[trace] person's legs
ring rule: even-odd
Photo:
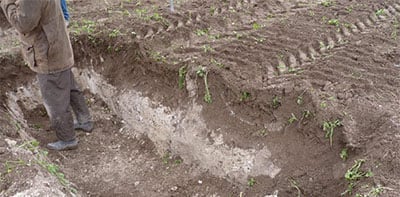
[[[89,110],[82,92],[79,88],[76,82],[73,74],[71,72],[71,80],[72,84],[71,89],[71,98],[70,103],[76,117],[76,121],[74,124],[74,129],[81,129],[87,132],[91,132],[93,128],[93,124],[91,115],[90,114]]]
[[[77,144],[75,137],[75,132],[73,128],[73,117],[69,107],[70,106],[71,88],[73,84],[71,81],[71,70],[70,69],[58,73],[50,74],[38,74],[37,76],[45,107],[50,118],[51,125],[51,129],[55,130],[57,138],[61,141],[53,143],[48,144],[48,149],[62,150],[76,148]]]

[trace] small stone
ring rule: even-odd
[[[138,181],[137,181],[133,184],[136,186],[137,186],[141,183]]]
[[[4,147],[0,147],[0,155],[5,153],[6,152],[6,148]]]
[[[9,146],[10,147],[16,146],[17,142],[13,140],[9,139],[5,139],[5,140]]]
[[[199,180],[198,183],[201,184],[203,183],[202,180]]]
[[[171,188],[171,191],[175,191],[179,188],[176,186],[175,186]]]

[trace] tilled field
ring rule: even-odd
[[[77,65],[74,71],[85,92],[97,126],[91,134],[79,133],[80,148],[69,152],[50,152],[47,157],[57,164],[79,194],[85,196],[350,196],[399,196],[400,156],[400,121],[399,117],[400,73],[399,25],[400,5],[398,1],[264,1],[249,0],[237,1],[176,1],[174,13],[170,12],[168,2],[150,1],[69,1],[73,17],[70,29]],[[1,102],[11,115],[25,119],[28,133],[40,142],[41,146],[55,139],[54,133],[47,128],[48,122],[33,75],[24,67],[20,57],[10,50],[19,44],[8,35],[0,45],[2,64],[0,78],[7,85],[1,87]],[[19,139],[24,137],[3,133],[5,137]],[[0,188],[7,192],[6,186]]]

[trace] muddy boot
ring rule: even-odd
[[[51,150],[58,150],[56,151],[69,150],[76,149],[78,145],[78,140],[74,139],[75,140],[67,141],[58,141],[51,143],[47,144],[47,148]]]
[[[74,130],[81,130],[85,132],[89,132],[88,133],[92,132],[93,128],[93,123],[92,121],[88,121],[90,122],[82,123],[74,122]]]

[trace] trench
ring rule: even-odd
[[[288,177],[303,182],[302,193],[316,195],[342,191],[345,186],[341,178],[344,166],[336,155],[342,144],[340,135],[335,140],[339,141],[340,146],[329,147],[326,141],[322,142],[323,136],[318,125],[304,122],[295,126],[287,125],[287,115],[293,112],[288,110],[289,106],[283,106],[277,115],[282,115],[271,123],[266,123],[262,126],[267,133],[261,133],[259,125],[253,123],[251,118],[244,116],[241,111],[252,110],[251,106],[230,106],[223,96],[214,102],[219,103],[216,115],[221,117],[210,117],[204,113],[212,112],[213,107],[202,102],[201,80],[186,75],[186,99],[181,100],[178,105],[165,104],[158,99],[157,92],[151,93],[135,86],[114,85],[104,76],[110,73],[99,73],[91,58],[84,58],[77,65],[92,63],[89,67],[79,66],[73,69],[78,82],[85,91],[89,101],[97,103],[90,107],[94,115],[96,127],[93,134],[78,133],[82,147],[71,153],[56,153],[50,154],[51,159],[63,166],[63,169],[86,195],[91,196],[113,195],[164,196],[171,194],[182,196],[192,195],[204,192],[201,180],[209,180],[207,187],[212,189],[206,194],[240,194],[241,190],[249,193],[266,195],[274,193],[284,196],[296,193],[295,189],[288,187]],[[33,79],[27,85],[16,88],[16,91],[7,92],[7,107],[15,118],[26,121],[26,127],[35,127],[37,131],[30,133],[44,144],[55,138],[47,137],[52,134],[41,126],[35,126],[35,121],[46,124],[47,118],[44,114],[37,82]],[[248,180],[254,176],[259,183],[254,190],[248,186]],[[171,164],[165,168],[165,159],[171,163],[183,162],[181,167]],[[108,68],[118,67],[118,63],[103,66]],[[336,187],[326,188],[326,184],[336,183]],[[309,110],[313,110],[312,98],[310,98]],[[299,90],[287,97],[295,98]],[[110,57],[105,57],[105,62],[111,63]],[[87,154],[97,148],[97,154]],[[247,130],[239,132],[235,134],[235,130]],[[249,129],[253,132],[246,136]],[[261,113],[260,117],[269,116]],[[154,183],[160,184],[157,188]],[[240,110],[243,107],[247,110]]]

